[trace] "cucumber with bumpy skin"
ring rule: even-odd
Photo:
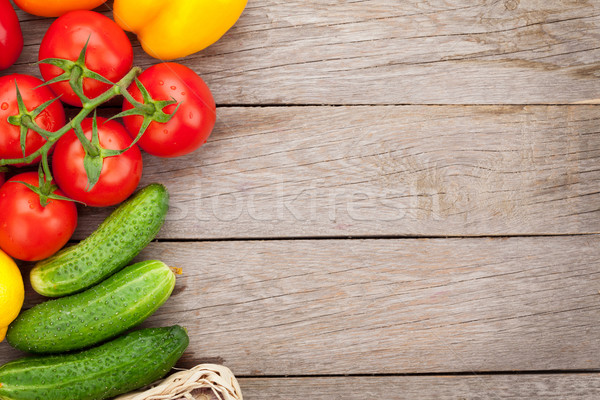
[[[37,263],[31,272],[30,278],[33,289],[46,297],[61,297],[82,291],[100,282],[125,266],[145,247],[154,239],[164,222],[168,208],[168,193],[165,187],[159,184],[150,184],[121,205],[87,238],[76,245],[66,248],[53,256]]]
[[[163,328],[153,328],[136,331],[94,348],[77,353],[48,356],[29,357],[10,362],[0,367],[0,399],[7,400],[102,400],[143,387],[166,375],[181,356],[189,344],[189,339],[184,329],[178,326]]]
[[[175,285],[175,275],[171,269],[161,261],[152,260],[138,263],[127,267],[101,283],[81,293],[41,303],[23,312],[10,324],[7,335],[8,342],[14,347],[20,350],[33,353],[57,353],[83,349],[114,337],[139,324],[152,314],[170,297]]]

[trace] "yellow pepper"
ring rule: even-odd
[[[168,60],[186,56],[199,51],[209,46],[221,38],[236,22],[247,4],[247,0],[114,0],[114,20],[125,30],[136,33],[143,48],[150,56],[163,60]]]

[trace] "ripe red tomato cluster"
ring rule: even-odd
[[[149,67],[138,77],[153,100],[173,100],[177,102],[162,109],[167,114],[175,113],[167,123],[151,122],[140,140],[124,153],[103,158],[100,175],[97,182],[90,188],[84,161],[86,153],[81,142],[81,135],[72,130],[63,135],[53,148],[51,164],[55,194],[93,206],[101,207],[119,204],[134,192],[141,178],[143,165],[141,149],[153,155],[164,157],[177,157],[192,152],[205,143],[215,124],[216,110],[212,94],[201,78],[192,69],[176,63],[162,63]],[[37,187],[41,185],[36,172],[17,173],[4,184],[4,175],[0,174],[0,247],[15,258],[32,261],[46,258],[61,248],[71,236],[77,224],[77,211],[73,202],[50,197],[45,207],[40,201],[40,196],[21,182]],[[111,81],[116,83],[132,70],[133,50],[128,37],[115,22],[99,13],[88,11],[72,11],[56,19],[44,36],[39,51],[39,60],[59,58],[76,62],[86,45],[85,67]],[[41,86],[44,82],[32,76],[16,74],[0,77],[0,158],[19,158],[34,153],[46,143],[46,139],[31,129],[27,132],[23,148],[20,128],[9,121],[10,117],[19,114],[17,86],[27,111],[31,113],[36,123],[46,131],[55,132],[65,125],[65,113],[62,103],[77,107],[82,107],[82,100],[66,81]],[[123,125],[115,120],[96,119],[96,130],[92,118],[84,119],[81,125],[83,135],[91,142],[93,133],[97,133],[97,141],[102,149],[118,150],[127,148],[138,134],[145,117],[138,115],[123,116]],[[92,100],[110,88],[110,84],[88,77],[83,77],[83,95]],[[65,71],[57,66],[41,63],[40,72],[46,82],[61,76]],[[127,90],[136,101],[143,102],[143,95],[134,82]],[[33,112],[38,106],[56,97],[60,98],[37,115]],[[123,110],[130,110],[134,106],[124,98]]]

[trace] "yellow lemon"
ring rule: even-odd
[[[18,315],[22,307],[24,299],[24,287],[22,277],[19,269],[13,260],[6,254],[0,250],[0,342],[4,340],[8,326]]]

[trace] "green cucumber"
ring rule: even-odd
[[[33,353],[58,353],[83,349],[114,337],[139,324],[155,312],[170,297],[175,285],[175,275],[171,269],[161,261],[152,260],[138,263],[127,267],[101,283],[84,292],[70,296],[52,300],[39,304],[23,312],[10,324],[7,334],[7,341],[14,347],[20,350]]]
[[[31,271],[30,278],[33,289],[40,294],[49,297],[61,297],[82,291],[100,282],[125,266],[145,247],[154,239],[164,222],[168,208],[168,193],[165,187],[159,184],[150,184],[121,205],[102,223],[94,233],[78,244],[64,249],[48,259],[38,262]]]
[[[189,344],[189,339],[185,330],[179,326],[145,329],[133,332],[97,347],[80,352],[60,355],[29,357],[10,362],[0,367],[0,400],[103,400],[143,387],[166,375],[181,356]]]

